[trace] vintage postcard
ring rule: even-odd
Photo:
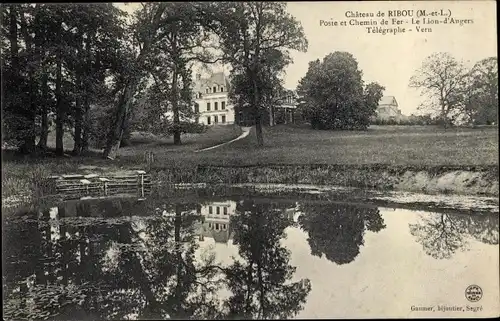
[[[497,10],[495,1],[468,1],[178,2],[78,3],[19,3],[2,5],[2,250],[3,316],[4,320],[81,320],[415,318],[483,318],[500,316]]]

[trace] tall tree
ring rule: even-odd
[[[384,89],[386,88],[375,82],[373,82],[366,85],[364,89],[363,97],[364,103],[366,107],[364,110],[368,112],[368,117],[372,115],[377,108],[379,104],[380,100],[383,96]],[[367,119],[364,116],[363,119]]]
[[[113,113],[112,122],[103,154],[105,158],[114,159],[119,149],[127,119],[136,91],[147,72],[146,63],[148,58],[151,53],[153,45],[161,35],[157,32],[160,25],[162,16],[167,8],[167,3],[153,3],[144,5],[142,9],[136,12],[136,25],[132,26],[134,28],[140,28],[140,33],[141,37],[135,39],[138,49],[135,53],[134,57],[130,62],[127,75],[125,76],[123,88],[120,92],[120,96],[116,103]]]
[[[247,94],[247,99],[250,103],[255,122],[258,146],[263,146],[264,142],[262,131],[262,94],[260,86],[262,83],[261,79],[264,67],[271,51],[279,51],[284,61],[290,62],[289,50],[307,51],[307,43],[301,24],[286,11],[286,3],[280,2],[229,2],[225,3],[214,3],[211,7],[214,19],[219,22],[216,31],[220,39],[221,49],[224,53],[225,61],[231,65],[236,73],[244,75],[251,86]]]
[[[274,125],[274,108],[282,103],[285,93],[282,76],[284,68],[290,63],[289,59],[278,50],[269,50],[263,58],[264,63],[260,69],[258,77],[258,88],[261,99],[260,112],[269,114],[269,125]],[[232,75],[232,79],[229,97],[240,110],[252,109],[251,100],[254,87],[252,82],[243,71],[233,70]]]
[[[309,120],[312,128],[317,129],[366,129],[369,124],[369,118],[374,114],[378,101],[374,100],[380,93],[381,87],[372,84],[363,89],[362,71],[358,67],[358,63],[351,53],[345,52],[335,52],[326,56],[323,61],[317,60],[309,63],[309,68],[305,76],[299,81],[298,94],[301,100],[299,105],[304,117]]]
[[[450,124],[450,115],[460,107],[461,100],[458,98],[463,87],[463,82],[467,74],[467,72],[463,64],[457,60],[448,53],[441,52],[432,54],[424,60],[421,66],[410,79],[409,86],[420,90],[422,95],[428,99],[418,107],[422,109],[438,110],[442,123],[445,128]]]
[[[496,57],[490,57],[477,62],[465,78],[463,89],[458,98],[461,100],[461,107],[469,122],[474,125],[491,124],[498,121],[498,62]]]
[[[17,147],[22,153],[30,153],[30,142],[33,136],[31,110],[32,105],[29,100],[30,96],[25,94],[30,92],[28,88],[30,84],[28,80],[27,71],[32,69],[28,67],[29,56],[22,40],[29,37],[24,16],[27,8],[26,5],[10,4],[11,5],[1,7],[2,13],[2,74],[4,93],[2,101],[3,116],[2,127],[4,141],[8,142]],[[20,21],[24,19],[24,24]]]
[[[156,111],[158,115],[172,114],[172,122],[166,118],[160,119],[160,127],[165,128],[164,132],[173,134],[175,146],[181,144],[181,133],[185,132],[188,124],[194,113],[192,108],[193,102],[191,71],[193,64],[197,62],[206,63],[214,63],[219,60],[212,56],[209,50],[213,43],[212,35],[207,27],[212,23],[206,21],[205,17],[199,15],[197,4],[187,3],[168,3],[166,13],[162,16],[158,32],[161,36],[151,45],[153,54],[149,56],[147,67],[154,80],[154,87],[152,91],[156,93],[157,107]],[[157,6],[151,3],[145,6]],[[140,38],[140,29],[138,29]]]

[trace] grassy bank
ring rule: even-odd
[[[353,165],[314,164],[304,165],[297,164],[293,165],[230,166],[211,166],[200,165],[196,167],[187,167],[182,170],[174,169],[165,169],[152,171],[153,178],[159,182],[226,184],[251,183],[262,184],[304,184],[345,186],[385,190],[397,190],[430,193],[449,193],[498,196],[498,166],[494,165],[468,166],[456,165],[452,166],[396,165],[381,164]]]
[[[196,182],[219,183],[296,183],[329,184],[391,189],[395,187],[406,173],[425,172],[428,180],[439,175],[461,170],[480,173],[482,180],[498,181],[498,128],[467,129],[463,128],[445,130],[431,126],[374,126],[367,131],[314,131],[306,127],[292,126],[278,126],[264,129],[265,146],[261,149],[256,146],[254,132],[247,138],[213,150],[195,153],[199,149],[215,145],[233,139],[241,133],[241,129],[235,126],[218,126],[201,135],[184,135],[182,146],[175,146],[171,140],[136,133],[132,138],[130,146],[121,148],[117,159],[113,161],[102,159],[98,150],[79,157],[20,158],[12,153],[3,153],[2,178],[2,197],[25,194],[42,184],[42,178],[49,175],[80,172],[84,166],[112,171],[122,169],[147,169],[160,181],[170,183],[189,183]],[[155,161],[148,169],[144,157],[145,151],[154,151]],[[68,152],[73,147],[67,143]]]
[[[146,165],[144,155],[148,151],[154,152],[156,164],[160,163],[167,167],[167,163],[176,167],[174,161],[165,155],[176,155],[195,154],[196,150],[220,144],[238,137],[243,132],[239,126],[226,125],[228,126],[212,126],[204,134],[188,134],[182,135],[182,145],[178,146],[174,145],[172,137],[161,137],[140,133],[133,133],[130,145],[120,149],[119,156],[115,161],[102,159],[100,150],[91,150],[84,155],[74,157],[70,155],[73,145],[73,141],[68,132],[64,137],[65,156],[59,158],[51,154],[33,157],[17,155],[13,150],[2,150],[2,199],[12,196],[25,196],[43,192],[43,185],[46,178],[52,175],[81,172],[83,167],[98,168],[113,171],[132,168],[144,169]],[[55,146],[55,133],[50,133],[48,143],[49,149],[53,150]]]

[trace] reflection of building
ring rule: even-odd
[[[383,96],[380,101],[377,109],[375,118],[378,120],[387,121],[387,120],[400,121],[406,118],[402,113],[394,96]]]
[[[298,221],[299,216],[303,214],[300,209],[300,206],[297,202],[293,207],[285,209],[285,213],[286,213],[288,219],[292,222],[297,223]]]
[[[236,210],[236,203],[233,201],[223,201],[219,202],[214,202],[201,206],[200,213],[205,219],[200,231],[200,240],[203,240],[205,237],[212,238],[218,243],[227,243],[232,236],[232,232],[230,228],[230,216],[235,214]]]

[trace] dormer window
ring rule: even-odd
[[[213,93],[216,93],[217,91],[217,89],[215,85],[213,88]]]
[[[209,88],[206,88],[206,93],[208,94],[210,90]]]
[[[223,92],[224,91],[224,87],[222,86],[221,85],[220,92]]]
[[[202,94],[200,91],[198,94],[198,98],[202,98]]]

